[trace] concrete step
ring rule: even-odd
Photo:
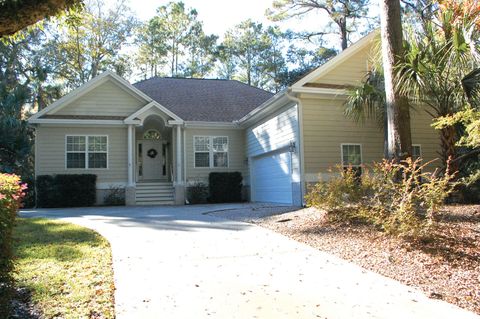
[[[142,206],[157,205],[174,205],[174,201],[173,200],[171,201],[136,201],[136,205]]]
[[[140,191],[173,191],[173,187],[138,187],[136,188],[137,192]]]
[[[137,189],[136,192],[136,194],[150,194],[154,195],[159,194],[157,195],[164,194],[169,194],[173,193],[173,189]]]
[[[138,182],[136,183],[137,187],[148,186],[168,186],[173,187],[173,183],[171,182]]]
[[[154,196],[150,195],[139,195],[135,196],[135,200],[172,200],[174,199],[173,194],[167,194],[165,195]]]
[[[136,184],[136,205],[174,205],[174,190],[172,182],[140,182]]]

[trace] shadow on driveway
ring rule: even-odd
[[[84,218],[93,221],[111,224],[121,227],[140,227],[163,231],[195,231],[199,229],[243,230],[252,226],[247,224],[218,217],[208,215],[209,212],[228,210],[247,207],[247,204],[213,204],[211,205],[173,206],[151,206],[145,207],[141,206],[127,207],[96,207],[74,208],[47,208],[22,210],[19,215],[26,218],[33,217],[41,217],[58,219],[73,218]]]

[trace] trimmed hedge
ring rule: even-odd
[[[47,208],[54,207],[78,207],[93,206],[96,201],[96,175],[90,174],[61,174],[57,175],[45,175],[37,176],[36,182],[37,202],[37,207],[43,207]]]
[[[0,318],[8,318],[10,310],[11,302],[10,302],[13,291],[14,282],[12,272],[14,268],[12,248],[12,234],[17,212],[21,206],[21,202],[24,196],[27,185],[21,183],[20,178],[13,174],[0,174]]]
[[[243,178],[240,172],[233,172],[229,173],[225,172],[213,172],[209,174],[209,190],[210,196],[209,201],[213,203],[240,202],[241,200],[242,182]]]

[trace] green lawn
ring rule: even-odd
[[[16,270],[15,277],[18,285],[30,289],[32,296],[32,301],[37,304],[46,318],[114,318],[114,288],[110,246],[107,240],[94,231],[72,224],[55,220],[35,218],[18,219],[14,235],[14,249],[16,257]]]

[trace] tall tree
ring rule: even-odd
[[[354,32],[358,32],[361,24],[369,19],[368,16],[369,0],[279,0],[273,0],[273,9],[267,11],[267,15],[274,21],[279,21],[294,17],[302,16],[314,10],[325,12],[328,16],[330,20],[330,27],[325,30],[314,32],[308,32],[308,37],[317,36],[324,36],[328,34],[335,34],[339,36],[342,50],[348,48],[350,35]]]
[[[284,85],[282,80],[286,71],[286,60],[283,54],[285,43],[285,37],[278,27],[272,27],[265,29],[262,24],[247,19],[232,29],[227,31],[223,41],[219,47],[220,74],[225,75],[224,78],[234,78],[248,84],[272,91],[279,91]]]
[[[30,32],[25,32],[17,39],[6,39],[0,42],[0,171],[14,172],[26,178],[33,173],[32,149],[33,141],[33,132],[27,124],[26,119],[30,111],[43,106],[59,96],[60,90],[51,84],[52,79],[48,69],[49,61],[44,60],[38,49],[45,40],[44,33],[37,30]]]
[[[403,159],[411,155],[412,144],[411,139],[410,116],[410,109],[408,100],[395,85],[396,67],[401,61],[403,53],[403,34],[401,18],[401,9],[399,0],[380,0],[381,16],[381,26],[382,56],[384,73],[385,93],[385,98],[387,118],[388,154],[389,158],[397,160]]]
[[[157,9],[157,15],[148,21],[138,34],[137,39],[140,49],[137,55],[137,65],[141,66],[143,72],[149,68],[151,75],[164,75],[168,74],[173,77],[177,76],[198,77],[206,76],[214,67],[217,36],[213,35],[206,35],[203,30],[203,26],[202,22],[198,20],[198,14],[196,10],[192,8],[186,8],[183,2],[169,2],[168,4]],[[144,78],[148,76],[144,72]]]
[[[186,49],[185,60],[183,68],[183,75],[186,77],[199,78],[203,78],[210,74],[214,67],[217,56],[217,44],[218,36],[214,35],[207,35],[205,34],[201,23],[197,23],[192,29],[186,43]]]
[[[297,81],[309,72],[325,63],[332,58],[337,55],[337,51],[331,48],[320,46],[316,49],[308,49],[304,47],[300,47],[292,44],[289,47],[287,51],[286,58],[287,62],[291,67],[282,75],[281,82],[284,87],[292,84]]]
[[[120,0],[115,3],[113,8],[107,9],[103,0],[91,0],[87,5],[84,13],[69,15],[59,21],[56,26],[57,31],[53,35],[53,39],[49,44],[49,52],[55,59],[57,76],[59,80],[64,81],[67,88],[72,89],[86,82],[100,73],[108,69],[121,73],[129,69],[125,63],[129,61],[123,57],[122,50],[127,44],[136,22],[124,0]]]
[[[158,30],[156,21],[152,19],[137,29],[137,34],[136,43],[138,47],[138,50],[135,57],[135,65],[139,68],[143,78],[151,77],[160,75],[164,66],[168,64],[167,55],[167,50],[166,35],[159,30]]]
[[[480,64],[480,57],[478,39],[480,32],[480,9],[476,1],[464,1],[450,0],[440,2],[440,9],[435,12],[433,19],[425,24],[425,31],[410,30],[408,34],[408,50],[405,55],[405,59],[400,65],[400,71],[397,83],[402,92],[427,106],[427,111],[434,117],[448,117],[461,110],[468,104],[469,100],[463,89],[462,80],[467,77],[473,66]],[[455,159],[457,152],[455,145],[457,141],[457,130],[455,126],[443,126],[440,131],[442,151],[442,157],[445,161],[450,157]],[[454,161],[451,167],[454,171],[458,163]]]

